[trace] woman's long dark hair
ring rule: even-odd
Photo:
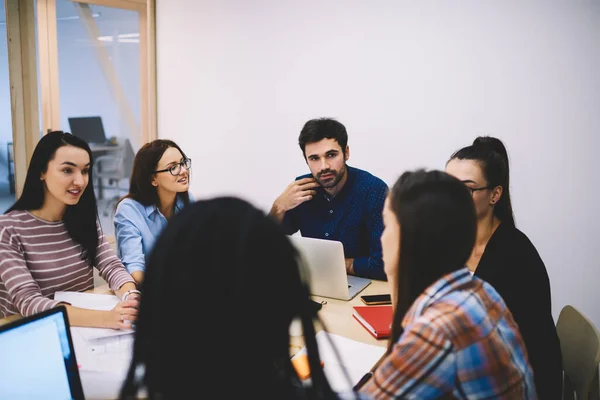
[[[164,153],[170,147],[178,149],[184,158],[188,158],[177,144],[171,140],[161,139],[156,139],[154,141],[144,144],[136,154],[134,160],[130,181],[129,193],[118,201],[119,202],[126,198],[130,198],[137,201],[145,206],[157,205],[159,201],[157,190],[151,183],[151,179],[154,174],[158,164]],[[177,193],[183,201],[185,205],[189,204],[189,192]]]
[[[510,197],[509,172],[509,163],[507,151],[502,141],[494,137],[488,136],[480,136],[475,139],[472,145],[460,149],[451,156],[449,161],[453,159],[463,160],[464,159],[477,161],[480,165],[488,186],[493,187],[500,186],[503,188],[501,196],[499,200],[494,206],[494,215],[502,222],[513,226],[515,225],[514,216]]]
[[[5,212],[7,213],[14,210],[24,210],[28,211],[40,209],[44,205],[45,195],[44,184],[41,180],[41,175],[47,171],[48,163],[53,159],[58,148],[65,146],[72,146],[83,149],[88,153],[90,161],[90,167],[88,175],[88,183],[78,203],[74,205],[68,205],[63,217],[63,221],[72,239],[82,246],[82,257],[90,266],[94,265],[97,252],[98,239],[97,224],[97,207],[93,184],[93,158],[89,145],[83,140],[68,133],[60,131],[52,131],[43,136],[36,146],[29,165],[22,193],[18,200]]]
[[[280,225],[244,200],[230,197],[222,197],[193,203],[174,216],[157,240],[147,264],[145,279],[141,287],[143,294],[138,317],[132,362],[121,392],[121,398],[135,398],[140,389],[145,390],[149,399],[171,399],[193,394],[211,387],[219,392],[219,398],[234,398],[327,399],[335,396],[320,366],[314,326],[316,311],[311,301],[306,277],[298,262],[298,254]],[[312,390],[304,391],[290,360],[290,325],[295,318],[301,319],[312,379]]]
[[[465,267],[474,245],[476,234],[476,215],[473,200],[468,190],[462,182],[444,172],[418,170],[414,172],[405,172],[395,183],[390,193],[390,205],[400,225],[400,253],[397,275],[396,305],[388,351],[397,342],[403,331],[401,324],[407,312],[415,300],[428,287],[446,274]]]

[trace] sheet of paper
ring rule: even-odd
[[[130,363],[132,355],[134,339],[133,335],[128,335],[108,337],[89,341],[82,336],[79,331],[72,331],[73,341],[78,364],[81,371],[104,372],[110,372],[125,375]]]
[[[60,291],[55,293],[54,299],[60,301],[68,302],[74,306],[79,307],[97,310],[111,310],[119,302],[119,298],[115,295],[80,292],[70,292]]]
[[[86,339],[80,328],[72,327],[71,333],[83,388],[86,399],[117,399],[124,379],[127,374],[131,361],[134,341],[134,335],[109,336],[90,340]]]
[[[373,367],[387,350],[383,347],[367,344],[323,331],[316,334],[316,340],[319,348],[319,352],[324,365],[324,372],[330,384],[335,391],[342,392],[351,391],[353,386]],[[306,349],[304,346],[295,356],[299,354],[306,353]],[[334,347],[337,351],[337,356],[334,350]]]
[[[134,340],[133,330],[122,330],[75,327],[70,328],[84,393],[87,399],[118,399],[121,387],[130,365],[132,355]],[[75,292],[56,292],[55,299],[67,302],[78,307],[100,310],[110,310],[119,302],[118,297],[113,295]]]
[[[88,341],[76,334],[73,337],[76,356],[83,388],[86,399],[117,399],[123,382],[127,374],[131,361],[133,342],[133,336],[128,335],[104,338],[92,341]]]
[[[98,310],[111,310],[119,302],[119,298],[114,295],[77,292],[56,292],[54,298],[55,300],[67,302],[76,307]],[[71,327],[72,332],[78,331],[86,340],[93,340],[107,337],[125,335],[133,335],[134,329],[112,329],[98,328],[76,327]]]

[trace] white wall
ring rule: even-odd
[[[600,328],[600,262],[594,249],[600,236],[599,180],[596,159],[600,144],[600,1],[442,1],[352,0],[267,0],[255,1],[157,0],[158,113],[160,137],[175,139],[194,161],[192,193],[198,198],[222,194],[237,194],[267,210],[275,197],[296,176],[308,171],[296,142],[304,121],[321,116],[337,117],[348,128],[351,157],[349,164],[371,171],[391,185],[403,170],[421,167],[442,169],[450,154],[483,133],[497,136],[506,143],[511,160],[513,201],[518,227],[530,237],[544,258],[552,282],[554,319],[566,303],[581,308]]]

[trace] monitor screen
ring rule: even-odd
[[[89,117],[76,117],[68,118],[70,129],[72,134],[84,140],[89,143],[98,144],[103,144],[107,142],[107,138],[106,138],[101,117],[97,116],[93,116]]]
[[[0,399],[83,399],[83,392],[67,319],[65,307],[59,307],[0,326],[0,353],[2,357],[0,364]]]

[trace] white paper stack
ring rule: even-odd
[[[347,392],[351,391],[354,385],[359,382],[362,377],[372,369],[387,350],[383,347],[367,344],[323,331],[319,331],[316,336],[316,340],[319,348],[319,352],[324,365],[324,372],[333,390],[337,392]],[[304,346],[295,356],[306,353],[306,349]],[[337,356],[332,347],[333,345],[337,351]]]
[[[84,391],[86,399],[118,398],[120,389],[129,367],[131,361],[135,331],[131,329],[126,330],[82,327],[70,327],[71,333]],[[119,298],[114,295],[76,292],[58,292],[54,295],[55,300],[64,301],[76,307],[98,310],[111,310],[119,302]]]

